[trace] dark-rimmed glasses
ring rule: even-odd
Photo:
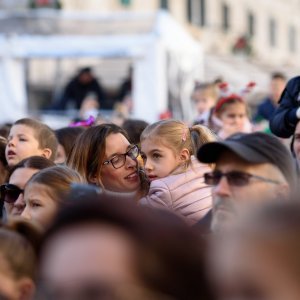
[[[114,168],[116,169],[120,168],[124,166],[126,161],[126,157],[128,156],[132,159],[134,160],[137,159],[138,156],[140,151],[137,145],[135,145],[131,147],[126,153],[120,154],[115,155],[115,156],[108,160],[103,162],[103,165],[107,165],[107,164],[111,163]]]
[[[214,186],[218,185],[222,178],[223,177],[225,176],[229,185],[232,186],[239,186],[237,187],[245,186],[249,184],[251,178],[266,182],[275,184],[279,184],[279,182],[275,180],[270,179],[260,176],[247,173],[239,171],[233,171],[225,173],[224,173],[220,171],[212,171],[214,172],[205,173],[204,176],[204,180],[206,184]]]
[[[24,192],[24,190],[13,184],[8,184],[8,183],[0,186],[0,199],[5,202],[10,203],[14,203],[18,198],[21,193],[23,194]]]

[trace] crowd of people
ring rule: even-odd
[[[27,118],[16,120],[0,139],[0,197],[1,203],[0,246],[0,299],[14,300],[47,299],[66,300],[126,299],[233,300],[300,300],[298,277],[300,263],[298,235],[300,231],[299,174],[300,146],[300,90],[299,77],[293,78],[285,86],[285,78],[280,72],[272,75],[270,96],[260,104],[255,115],[251,118],[245,97],[256,84],[250,83],[238,92],[232,91],[228,84],[223,82],[196,83],[191,97],[198,114],[191,125],[181,120],[165,119],[150,124],[141,120],[129,119],[119,125],[98,119],[81,120],[67,127],[54,130],[38,120]],[[270,123],[270,129],[257,126],[262,119]],[[282,138],[291,138],[290,149]]]

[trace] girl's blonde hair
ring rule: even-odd
[[[141,142],[146,139],[151,139],[156,140],[163,144],[167,147],[171,149],[175,153],[180,153],[184,149],[188,149],[190,156],[196,155],[199,148],[206,143],[216,141],[217,139],[216,135],[207,127],[203,125],[196,125],[189,127],[182,121],[171,119],[156,122],[148,126],[144,130],[141,135]],[[188,164],[191,163],[189,159]]]

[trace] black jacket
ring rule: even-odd
[[[71,102],[73,103],[76,109],[80,109],[82,103],[85,97],[90,93],[96,94],[95,95],[101,107],[105,98],[104,92],[102,88],[96,79],[94,79],[90,82],[86,84],[82,84],[79,80],[78,77],[76,77],[70,81],[67,85],[64,92],[63,96],[60,102],[56,104],[56,109],[65,109],[68,103]]]
[[[199,233],[203,235],[207,235],[211,233],[212,214],[212,210],[211,210],[201,219],[193,226]]]
[[[287,84],[285,89],[282,94],[279,102],[279,106],[276,110],[270,122],[270,128],[273,133],[278,136],[283,138],[287,138],[291,136],[294,132],[297,124],[299,120],[296,115],[296,111],[300,105],[300,76],[291,79]]]

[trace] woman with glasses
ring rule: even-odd
[[[32,156],[23,160],[13,167],[9,172],[7,178],[6,183],[0,186],[0,198],[4,203],[5,211],[7,216],[14,215],[20,215],[25,207],[24,197],[23,199],[24,188],[27,182],[32,176],[40,170],[56,165],[53,162],[43,157],[36,156]]]
[[[126,132],[120,127],[114,124],[103,124],[101,125],[89,128],[78,137],[67,160],[67,165],[80,173],[86,182],[92,184],[99,186],[105,190],[120,193],[134,193],[137,199],[143,194],[144,189],[147,189],[147,182],[143,178],[143,172],[140,170],[137,159],[139,155],[139,147],[130,143]]]

